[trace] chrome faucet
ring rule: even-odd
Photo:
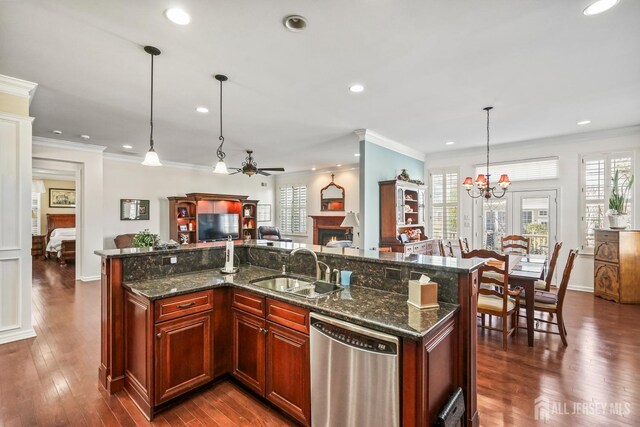
[[[317,256],[315,252],[307,248],[303,247],[299,247],[291,251],[289,256],[289,260],[296,254],[300,252],[306,252],[312,255],[315,263],[316,271],[316,279],[321,281],[322,271],[321,273],[320,263],[324,264],[327,268],[325,274],[327,276],[326,272],[330,274],[330,270],[328,266],[324,263],[318,260]]]
[[[341,273],[340,270],[336,269],[333,269],[332,274],[331,274],[332,276],[334,272],[336,277],[335,279],[335,283],[336,285],[340,285],[341,275],[340,277]]]
[[[324,281],[330,283],[331,281],[331,270],[329,266],[325,263],[321,261],[319,261],[317,262],[318,266],[322,265],[325,269],[324,276]]]

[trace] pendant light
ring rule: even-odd
[[[153,130],[153,94],[154,72],[154,56],[157,56],[161,54],[161,51],[155,47],[151,46],[145,46],[144,51],[151,55],[151,87],[150,106],[151,104],[150,113],[150,148],[146,155],[144,161],[141,163],[146,166],[162,166],[158,156],[154,149]]]
[[[473,198],[483,197],[489,200],[491,197],[502,198],[506,193],[507,189],[511,184],[507,174],[501,174],[498,184],[502,190],[502,194],[496,194],[496,187],[491,187],[490,182],[489,164],[490,116],[490,112],[494,107],[486,107],[482,110],[485,110],[487,115],[487,145],[486,168],[486,174],[479,174],[475,180],[475,184],[477,191],[472,192],[474,184],[472,177],[466,177],[463,184],[469,196]]]
[[[220,133],[219,140],[221,141],[219,146],[216,152],[218,159],[213,172],[217,174],[227,174],[229,173],[226,165],[224,161],[226,155],[223,150],[224,139],[222,130],[223,128],[223,121],[222,123],[223,113],[222,83],[227,80],[227,76],[218,74],[213,77],[220,82]]]

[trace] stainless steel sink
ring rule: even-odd
[[[268,289],[291,294],[311,299],[324,296],[340,290],[341,286],[321,281],[312,281],[300,277],[285,275],[277,276],[253,280],[251,284]]]

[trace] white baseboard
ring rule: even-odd
[[[20,340],[36,337],[35,329],[31,328],[26,330],[19,330],[15,332],[10,332],[0,333],[0,344],[3,344]]]
[[[594,292],[594,288],[593,287],[575,286],[568,286],[568,288],[567,289],[576,291],[592,293]]]
[[[101,276],[99,275],[95,276],[81,276],[79,279],[80,281],[85,282],[96,281],[101,279]]]

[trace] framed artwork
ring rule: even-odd
[[[184,218],[188,216],[188,211],[186,207],[179,207],[178,210],[178,217],[180,218]]]
[[[49,188],[49,207],[56,208],[76,208],[76,193],[75,189],[65,189]]]
[[[130,199],[120,199],[120,220],[150,220],[150,200]]]
[[[186,224],[180,224],[179,227],[179,231],[185,232],[183,231],[188,231],[188,228]]]
[[[269,204],[258,204],[257,207],[257,222],[270,222],[271,220],[271,205]]]

